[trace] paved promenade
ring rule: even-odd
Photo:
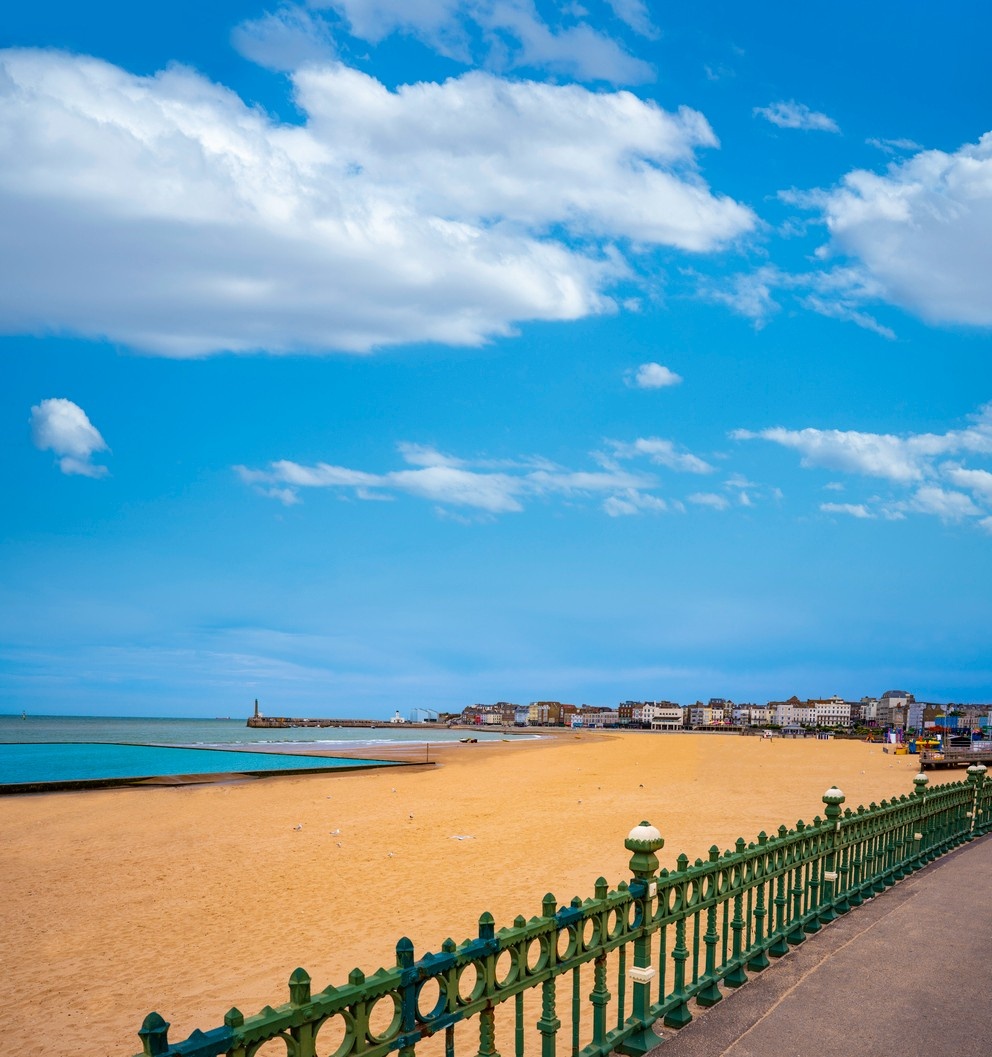
[[[665,1041],[650,1057],[978,1057],[992,1056],[992,833],[952,852],[824,928],[737,990],[724,988],[725,999],[707,1011],[690,1004],[696,1019],[680,1032],[662,1029]]]

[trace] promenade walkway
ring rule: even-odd
[[[679,1032],[661,1029],[665,1041],[649,1057],[989,1057],[992,1053],[992,842],[991,833],[929,865],[810,937],[738,990],[724,989],[725,999],[707,1011],[692,1005],[695,1020]]]

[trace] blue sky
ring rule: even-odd
[[[0,711],[214,716],[247,714],[256,696],[270,714],[381,716],[488,701],[735,698],[878,694],[897,686],[934,701],[992,700],[989,646],[992,519],[992,104],[986,49],[992,19],[983,5],[671,5],[465,0],[335,0],[274,6],[179,3],[162,8],[41,3],[5,13],[0,30],[0,474]]]

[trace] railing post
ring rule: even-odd
[[[969,814],[970,818],[966,840],[970,842],[974,839],[976,823],[979,809],[978,804],[980,785],[980,775],[983,775],[985,768],[977,764],[973,764],[967,768],[968,780],[971,786],[971,797],[972,805]]]
[[[685,964],[689,957],[689,952],[686,942],[686,895],[688,884],[685,875],[688,869],[688,857],[682,852],[677,859],[677,873],[679,877],[680,913],[676,921],[676,937],[672,955],[674,965],[673,974],[673,990],[670,998],[677,1003],[664,1018],[664,1025],[676,1029],[682,1028],[692,1020],[692,1014],[688,1007],[685,986]]]
[[[866,827],[863,817],[865,808],[860,804],[854,814],[858,821],[851,826],[855,841],[851,849],[850,864],[850,876],[848,901],[851,907],[862,905],[864,897],[862,890],[865,860],[864,856],[866,845]]]
[[[734,896],[734,912],[730,924],[732,935],[732,949],[730,962],[731,970],[724,975],[725,985],[736,988],[743,985],[748,979],[745,969],[743,953],[743,934],[746,926],[743,908],[744,897],[745,851],[747,847],[743,838],[738,838],[732,857],[732,866],[730,872],[732,885],[736,890]]]
[[[881,808],[872,801],[869,807],[872,817],[871,857],[870,894],[880,894],[884,891],[886,886],[883,882],[884,866],[884,834],[881,829],[881,812],[885,805],[884,799]]]
[[[840,842],[841,824],[840,820],[841,806],[847,798],[837,786],[832,786],[823,795],[822,799],[825,805],[825,820],[824,827],[829,846],[825,861],[825,868],[823,873],[822,910],[818,918],[823,925],[836,919],[837,915],[834,905],[838,877],[837,866],[837,849]]]
[[[914,869],[919,869],[927,863],[927,842],[926,837],[928,830],[927,803],[927,794],[928,776],[922,771],[913,777],[914,791],[918,802],[916,827],[913,834],[913,838],[916,845],[916,855],[914,859]]]
[[[792,895],[793,903],[793,914],[790,931],[787,937],[788,943],[793,946],[801,944],[804,940],[802,897],[804,893],[804,872],[805,862],[801,857],[801,841],[794,841],[792,845],[793,857],[792,886],[790,890]],[[804,821],[798,820],[795,832],[802,834],[805,829]]]
[[[416,983],[409,978],[400,991],[401,1008],[400,1012],[401,1020],[400,1030],[405,1039],[409,1039],[414,1031],[416,1018]],[[414,964],[414,947],[412,942],[408,937],[403,937],[396,943],[396,967],[406,971],[412,968]],[[399,1049],[399,1057],[414,1057],[415,1047],[408,1042]]]
[[[821,902],[821,884],[820,880],[821,868],[820,853],[822,849],[824,836],[822,828],[823,820],[817,815],[813,821],[812,856],[807,859],[809,871],[809,877],[808,888],[810,893],[806,915],[808,919],[804,925],[804,932],[811,934],[820,930],[821,926],[819,918]]]
[[[297,968],[291,975],[289,981],[290,1004],[296,1007],[304,1006],[311,1001],[311,979],[308,973],[302,968]],[[296,1044],[296,1051],[297,1057],[314,1057],[314,1030],[313,1025],[309,1020],[291,1028],[291,1034]],[[412,1057],[413,1049],[410,1053]]]
[[[151,1012],[146,1016],[138,1034],[141,1039],[144,1053],[147,1057],[156,1057],[167,1052],[169,1047],[168,1040],[168,1031],[170,1024],[156,1012]]]
[[[651,964],[651,926],[653,901],[657,895],[657,874],[659,863],[656,853],[664,846],[664,840],[658,830],[647,821],[643,821],[630,831],[623,844],[632,854],[629,864],[633,877],[628,888],[635,902],[637,933],[634,943],[634,965],[627,971],[634,984],[631,1016],[627,1022],[627,1026],[635,1025],[637,1029],[618,1046],[619,1052],[635,1057],[640,1057],[659,1044],[660,1038],[652,1029],[653,1019],[650,1012],[650,985],[657,971]]]
[[[479,1034],[480,1038],[478,1057],[500,1057],[495,1045],[495,1005],[490,998],[480,1014]],[[485,912],[479,917],[478,930],[480,941],[492,941],[495,937],[495,920],[489,912]],[[485,978],[485,993],[487,997],[493,996],[495,983],[495,957],[491,953],[486,955],[484,969],[480,966]]]
[[[716,876],[715,869],[720,857],[719,848],[714,845],[709,850],[710,871],[707,876],[708,887],[707,894],[710,903],[706,912],[706,930],[703,937],[705,948],[705,960],[704,977],[706,984],[696,997],[697,1004],[708,1007],[719,1002],[723,996],[719,988],[716,970],[716,947],[719,941],[719,935],[717,931],[717,922],[718,912],[716,900]]]
[[[776,868],[779,872],[776,881],[776,894],[774,899],[775,913],[775,940],[768,951],[769,955],[776,957],[781,957],[788,953],[789,947],[786,936],[786,918],[788,902],[786,894],[787,850],[783,845],[788,831],[783,824],[778,831],[778,844],[775,855]]]
[[[541,1049],[542,1057],[556,1057],[556,1035],[561,1023],[556,1014],[556,979],[553,975],[542,983],[542,997],[541,1016],[536,1025],[542,1037]],[[542,903],[542,915],[545,919],[554,920],[557,902],[552,893],[547,893]],[[553,931],[548,939],[551,949],[548,962],[553,963],[557,936]]]
[[[747,963],[747,969],[758,972],[768,967],[770,963],[767,952],[764,948],[765,938],[765,919],[768,915],[766,900],[771,883],[764,868],[769,860],[767,856],[763,854],[761,858],[762,868],[762,876],[757,888],[756,904],[753,913],[755,924],[753,945],[757,952]],[[759,833],[757,842],[759,850],[763,851],[767,843],[767,834],[763,831]]]
[[[985,801],[984,792],[984,788],[987,775],[987,768],[985,764],[977,763],[978,773],[976,795],[976,806],[975,819],[976,833],[981,834],[987,832],[989,825],[986,808],[983,805]]]

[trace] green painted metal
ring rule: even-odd
[[[497,930],[490,914],[481,915],[477,937],[416,958],[409,939],[398,941],[394,966],[368,976],[356,968],[344,984],[313,993],[309,974],[298,968],[289,979],[289,1002],[248,1017],[232,1007],[221,1026],[169,1045],[167,1022],[157,1013],[148,1014],[139,1032],[144,1057],[253,1057],[270,1042],[291,1057],[417,1057],[418,1048],[436,1039],[446,1057],[500,1057],[499,1037],[515,1056],[556,1057],[559,1043],[574,1057],[602,1057],[614,1051],[639,1057],[660,1041],[654,1025],[678,1029],[692,1020],[691,1002],[710,1006],[722,997],[721,986],[737,987],[818,929],[947,852],[992,830],[992,784],[983,765],[974,765],[965,780],[930,789],[926,774],[914,777],[914,793],[851,811],[836,787],[824,793],[825,815],[746,844],[742,837],[730,851],[711,848],[706,860],[678,856],[675,870],[660,869],[657,853],[665,844],[658,830],[644,821],[627,836],[632,879],[611,891],[600,877],[592,897],[559,907],[553,894],[544,897],[539,915]],[[571,973],[568,1036],[561,1039],[557,982]],[[593,989],[583,998],[580,972],[591,963]]]

